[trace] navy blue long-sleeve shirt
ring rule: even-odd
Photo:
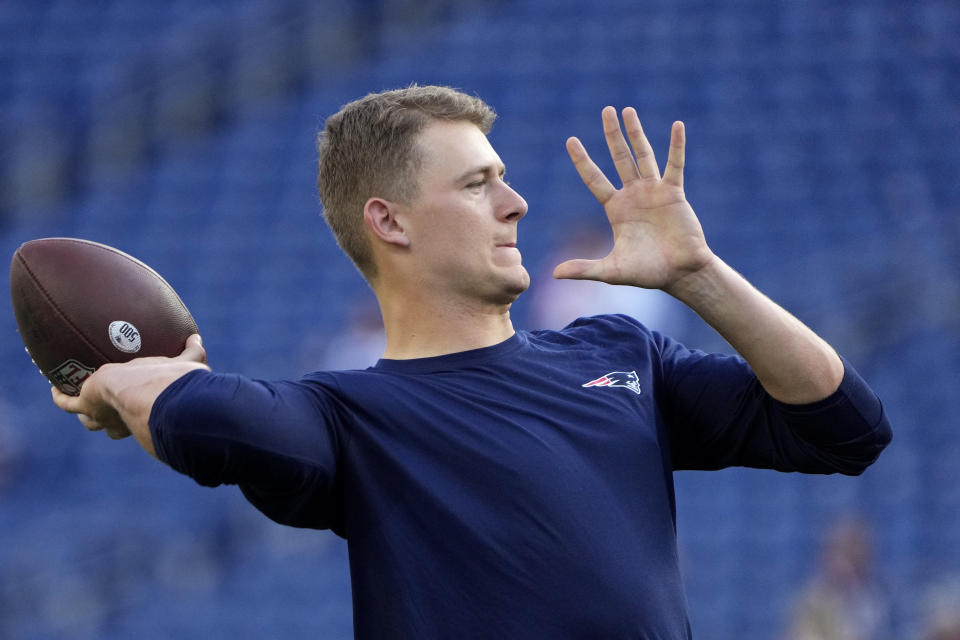
[[[678,639],[691,637],[677,557],[673,470],[714,469],[735,465],[817,473],[858,474],[874,461],[891,437],[880,401],[847,363],[841,387],[830,397],[811,405],[784,405],[767,395],[743,359],[692,351],[622,315],[581,319],[561,331],[520,332],[495,346],[442,356],[410,360],[382,360],[368,370],[313,373],[298,381],[270,382],[203,371],[191,372],[171,385],[156,401],[149,421],[158,457],[203,485],[238,484],[249,501],[275,521],[295,526],[331,529],[348,540],[353,591],[355,635],[359,638],[623,638]]]

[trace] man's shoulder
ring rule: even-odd
[[[529,341],[533,353],[542,355],[551,361],[567,364],[599,360],[614,362],[632,362],[639,366],[646,366],[659,360],[664,346],[664,338],[634,318],[620,314],[581,317],[559,330],[529,331]]]
[[[653,339],[656,334],[635,318],[624,314],[604,314],[599,315],[580,317],[559,330],[541,330],[529,332],[537,339],[562,341],[566,340],[591,342],[622,338],[643,339]]]
[[[327,370],[311,372],[301,377],[296,383],[313,389],[320,393],[337,398],[343,399],[359,395],[366,395],[370,389],[378,390],[382,394],[393,388],[403,388],[421,376],[414,375],[409,373],[376,366],[372,366],[365,369],[337,370]]]
[[[299,384],[322,389],[328,392],[335,393],[355,384],[371,381],[377,377],[378,373],[374,366],[366,369],[336,370],[323,370],[307,373],[298,380]]]

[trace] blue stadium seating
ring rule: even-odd
[[[960,5],[944,0],[847,4],[824,1],[719,4],[701,0],[585,3],[573,0],[455,4],[428,20],[400,19],[406,4],[242,0],[228,11],[216,2],[38,0],[0,4],[0,144],[0,246],[10,254],[23,240],[46,235],[77,235],[119,246],[152,264],[177,288],[198,319],[215,367],[265,377],[292,377],[317,364],[354,306],[371,295],[323,225],[315,192],[314,138],[325,116],[365,92],[417,82],[447,82],[481,95],[502,115],[490,136],[532,209],[520,233],[527,263],[539,265],[578,219],[602,214],[564,156],[563,140],[578,134],[603,168],[610,170],[598,124],[602,105],[637,105],[656,150],[665,149],[670,121],[683,118],[689,131],[687,190],[715,250],[757,284],[829,338],[877,388],[895,427],[895,443],[862,478],[803,477],[750,470],[677,473],[678,529],[694,629],[699,637],[757,640],[782,634],[796,590],[813,574],[823,532],[838,514],[861,513],[876,529],[879,568],[906,618],[916,617],[921,590],[937,575],[960,572],[960,447],[952,404],[960,377],[960,224],[960,129]],[[261,519],[234,489],[205,490],[151,462],[130,442],[110,446],[49,406],[44,379],[32,371],[9,312],[0,313],[0,445],[17,440],[16,458],[0,462],[0,638],[351,637],[350,597],[343,543],[330,535],[287,531]],[[12,179],[22,167],[60,167],[48,188],[66,199],[21,199]],[[712,349],[720,341],[696,327],[681,338]],[[523,302],[514,314],[521,327],[529,322]],[[345,42],[357,49],[336,55]]]

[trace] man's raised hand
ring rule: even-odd
[[[673,123],[667,164],[662,176],[635,109],[629,107],[623,110],[623,124],[629,138],[629,146],[622,132],[616,110],[609,106],[603,109],[602,116],[605,138],[622,185],[618,190],[592,160],[579,139],[572,137],[567,140],[567,150],[582,180],[605,209],[614,235],[614,247],[606,257],[598,260],[573,259],[562,263],[554,269],[554,278],[586,279],[669,291],[681,279],[709,264],[713,258],[696,215],[686,199],[683,188],[683,171],[685,159],[685,133],[682,121]]]

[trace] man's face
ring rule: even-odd
[[[405,225],[410,241],[410,247],[425,285],[435,289],[438,294],[452,294],[457,298],[500,304],[509,304],[529,286],[529,275],[521,263],[521,255],[516,247],[518,222],[527,212],[527,203],[503,180],[504,165],[479,127],[467,122],[435,121],[426,127],[418,137],[422,160],[418,197],[408,205]]]

